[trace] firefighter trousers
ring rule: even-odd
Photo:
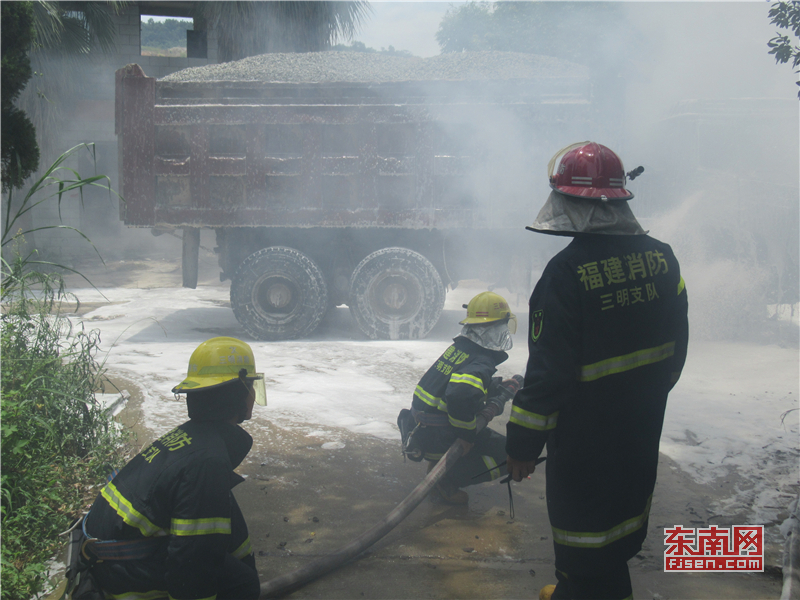
[[[166,557],[157,555],[151,559],[126,561],[105,561],[94,566],[92,571],[98,583],[104,590],[107,596],[115,597],[138,598],[152,597],[153,592],[166,590],[164,561]],[[241,560],[228,553],[224,558],[223,575],[218,583],[217,600],[256,600],[260,593],[260,583],[253,556],[248,556]]]
[[[459,488],[493,480],[505,475],[505,468],[497,466],[506,460],[505,437],[487,427],[478,434],[473,447],[466,456],[461,457],[447,473],[447,481]],[[423,431],[422,441],[426,459],[430,461],[437,461],[449,448],[457,437],[452,427],[426,427]]]
[[[95,563],[91,570],[98,585],[102,587],[107,597],[115,598],[122,596],[127,600],[167,598],[166,567],[168,548],[166,538],[163,545],[147,558],[135,560],[105,560]],[[230,548],[224,559],[219,580],[217,584],[216,600],[256,600],[260,594],[260,583],[253,553],[238,559],[231,553],[238,549],[248,537],[247,525],[235,498],[231,494],[231,533],[229,542]],[[162,595],[156,594],[157,591],[166,592]]]

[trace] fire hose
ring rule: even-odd
[[[296,590],[313,580],[322,576],[353,559],[387,534],[413,511],[425,498],[436,484],[468,449],[468,444],[460,438],[453,443],[445,454],[428,474],[423,481],[418,484],[411,493],[380,521],[371,528],[332,554],[321,557],[298,569],[289,573],[275,578],[262,584],[260,598],[276,598]],[[499,411],[489,418],[480,412],[476,417],[476,429],[479,433]]]

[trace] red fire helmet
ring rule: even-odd
[[[635,195],[625,188],[626,176],[621,159],[611,150],[605,146],[594,142],[581,142],[566,147],[555,154],[548,165],[548,174],[551,187],[562,194],[580,198],[615,199],[629,200]]]

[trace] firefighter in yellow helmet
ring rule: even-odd
[[[505,402],[513,397],[522,380],[521,376],[505,380],[495,376],[497,366],[508,358],[506,351],[512,347],[512,335],[516,330],[516,319],[503,296],[487,291],[475,296],[467,306],[467,317],[459,323],[463,326],[460,334],[422,377],[414,392],[411,411],[402,410],[397,422],[407,443],[410,430],[414,430],[414,442],[423,450],[415,458],[429,460],[429,470],[460,437],[472,446],[469,452],[458,461],[440,481],[431,493],[432,500],[450,504],[466,504],[469,496],[461,488],[501,477],[499,465],[505,458],[505,437],[487,427],[480,432],[476,432],[476,416],[483,410],[488,419],[502,413]]]
[[[84,533],[89,540],[84,549],[84,566],[88,565],[96,584],[110,597],[190,599],[205,598],[256,599],[261,591],[245,521],[230,489],[244,479],[233,472],[252,447],[252,437],[238,425],[251,417],[254,403],[266,405],[263,374],[257,373],[253,352],[249,345],[235,338],[217,337],[201,343],[191,356],[186,378],[171,390],[176,394],[186,394],[189,420],[165,434],[141,451],[101,491],[82,525]]]

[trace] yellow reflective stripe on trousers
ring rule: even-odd
[[[495,460],[491,456],[483,455],[482,457],[483,461],[487,468],[487,470],[490,470],[491,479],[493,480],[499,478],[501,474],[497,464]]]
[[[448,415],[449,422],[453,427],[465,429],[469,430],[476,429],[476,419],[474,418],[470,421],[463,421],[456,418],[450,415]]]
[[[559,529],[552,527],[554,541],[559,544],[566,546],[588,548],[597,548],[605,546],[630,534],[641,528],[645,523],[648,517],[652,499],[652,494],[648,499],[643,513],[624,522],[606,531],[600,532],[573,532]]]
[[[478,377],[472,375],[460,373],[456,373],[450,376],[450,383],[462,383],[473,386],[479,390],[484,394],[486,394],[486,389],[484,388],[482,380]]]
[[[204,519],[172,519],[170,533],[177,536],[190,536],[212,534],[231,534],[231,520],[228,518],[206,518]]]
[[[555,429],[559,413],[557,411],[549,415],[542,415],[527,411],[517,406],[512,406],[511,415],[509,421],[526,428],[541,431],[545,431]]]
[[[240,560],[246,557],[252,553],[251,543],[249,537],[231,554],[236,558]]]
[[[165,600],[169,598],[169,595],[167,591],[158,590],[154,590],[146,592],[128,592],[117,594],[112,594],[104,590],[105,597],[115,600]]]
[[[101,495],[123,520],[127,524],[138,529],[146,537],[157,535],[166,535],[163,529],[154,524],[141,513],[134,509],[132,505],[117,489],[111,481],[102,490]]]
[[[581,367],[580,376],[580,381],[585,382],[593,381],[609,375],[625,372],[643,366],[659,362],[673,356],[674,352],[675,341],[659,346],[638,351],[629,354],[611,358]]]
[[[422,388],[418,384],[413,395],[425,403],[444,412],[447,412],[447,404],[440,398],[433,396]]]
[[[681,276],[677,289],[677,295],[679,295],[684,291],[685,287],[685,283],[683,278]]]

